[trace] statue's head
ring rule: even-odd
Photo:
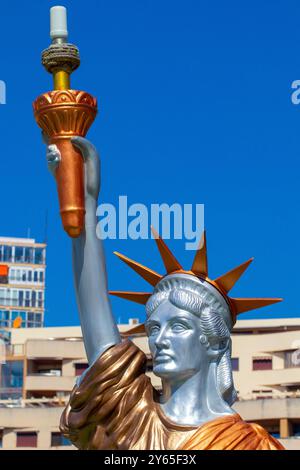
[[[119,253],[115,253],[150,284],[155,289],[151,292],[111,291],[111,294],[142,304],[146,304],[147,321],[145,326],[153,359],[154,373],[164,379],[175,380],[183,380],[197,373],[210,374],[215,371],[215,382],[222,397],[230,404],[234,401],[236,395],[233,387],[231,363],[231,346],[230,333],[238,315],[244,312],[272,304],[282,300],[277,298],[231,298],[228,294],[253,259],[247,261],[215,279],[209,279],[208,272],[206,238],[204,233],[190,270],[186,272],[165,243],[153,229],[153,233],[166,269],[166,274],[162,275]],[[139,325],[126,334],[130,335],[145,332],[144,325]]]
[[[216,363],[216,383],[223,398],[231,404],[234,400],[236,395],[233,386],[230,354],[231,350],[230,332],[232,328],[232,320],[229,308],[224,298],[215,288],[205,281],[196,278],[188,274],[173,274],[166,277],[158,283],[146,305],[147,319],[145,326],[148,337],[150,350],[153,358],[153,372],[163,379],[172,380],[180,382],[198,373],[207,374],[211,364]]]

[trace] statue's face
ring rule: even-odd
[[[203,361],[208,361],[206,349],[200,342],[200,338],[202,334],[200,327],[200,322],[198,317],[186,311],[176,307],[167,300],[157,307],[148,319],[146,323],[146,329],[148,337],[149,345],[153,360],[153,372],[158,376],[163,378],[178,379],[184,379],[190,377],[202,369]]]

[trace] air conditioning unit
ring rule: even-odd
[[[129,318],[129,325],[136,325],[140,323],[140,320],[137,318]]]

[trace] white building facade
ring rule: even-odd
[[[45,279],[46,263],[46,243],[38,243],[33,239],[0,237],[0,328],[10,328],[14,326],[19,326],[23,328],[27,328],[42,327],[44,323]]]

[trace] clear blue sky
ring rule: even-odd
[[[300,155],[300,107],[291,103],[291,83],[300,77],[300,7],[297,1],[254,0],[250,2],[231,1],[151,0],[86,0],[81,2],[65,1],[61,3],[69,8],[70,41],[80,46],[82,66],[73,76],[73,88],[84,89],[96,95],[100,103],[100,113],[89,135],[102,154],[102,183],[101,201],[115,203],[119,195],[128,195],[129,203],[204,203],[211,277],[217,276],[254,255],[254,262],[232,293],[236,296],[267,296],[284,297],[285,302],[251,313],[252,317],[290,317],[300,315],[299,299]],[[1,204],[0,235],[26,237],[28,227],[37,240],[43,240],[45,212],[48,208],[48,236],[46,325],[78,325],[72,279],[70,241],[61,228],[55,185],[46,169],[45,150],[32,114],[31,102],[41,93],[52,88],[52,80],[40,64],[40,51],[48,45],[48,10],[58,2],[41,0],[19,1],[1,3],[1,79],[7,83],[7,104],[0,106],[1,126]],[[154,241],[111,240],[105,243],[110,289],[147,290],[147,284],[111,254],[115,249],[161,272],[162,268]],[[143,315],[143,307],[116,299],[113,304],[116,317],[124,321],[131,316]],[[170,241],[170,246],[187,268],[191,265],[193,253],[184,251],[184,241]]]

